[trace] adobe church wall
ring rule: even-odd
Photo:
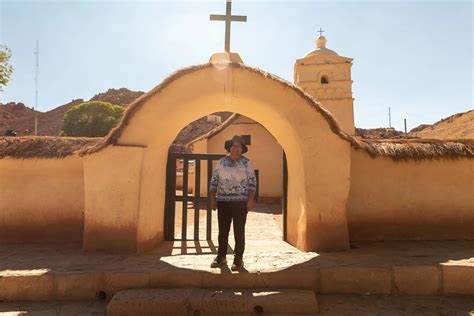
[[[318,100],[324,108],[330,111],[338,122],[341,129],[351,135],[355,134],[354,118],[353,103],[353,99],[338,99],[334,100],[328,99],[326,100]]]
[[[334,133],[337,128],[332,117],[306,94],[278,78],[255,69],[238,64],[226,64],[224,68],[209,64],[182,70],[172,75],[128,108],[120,127],[112,132],[108,140],[116,146],[146,146],[143,160],[137,231],[137,248],[145,249],[162,237],[156,233],[163,225],[163,206],[165,201],[166,159],[169,147],[179,131],[191,122],[206,114],[224,110],[241,114],[259,122],[271,132],[285,150],[288,161],[288,211],[287,240],[301,250],[334,250],[347,249],[349,242],[347,229],[346,206],[350,182],[350,144],[342,139],[341,135]],[[94,156],[109,148],[95,149]],[[311,172],[315,177],[304,177]]]
[[[373,159],[363,152],[352,150],[351,185],[348,203],[348,217],[350,240],[421,240],[474,239],[474,161],[470,159],[406,161],[396,162],[388,158],[379,158]]]
[[[81,158],[76,156],[71,156],[63,159],[14,159],[8,158],[0,159],[0,243],[45,242],[81,242],[83,233],[84,209],[84,188],[83,165]]]
[[[111,249],[133,251],[137,251],[137,227],[139,223],[138,215],[141,190],[140,184],[142,177],[143,160],[145,149],[141,147],[127,146],[111,146],[95,154],[84,157],[85,210],[83,248],[87,250],[107,250]]]

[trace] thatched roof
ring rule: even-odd
[[[74,154],[89,147],[97,144],[103,138],[70,137],[42,136],[27,136],[23,137],[0,137],[0,159],[5,157],[20,158],[63,158]]]
[[[170,84],[183,76],[196,72],[200,70],[215,67],[212,63],[205,64],[184,68],[165,78],[163,82],[144,95],[135,100],[127,109],[117,127],[112,130],[106,138],[95,146],[81,152],[81,154],[90,154],[101,150],[107,146],[116,144],[121,134],[139,109],[152,97],[160,93]],[[352,137],[341,130],[337,122],[329,111],[321,107],[311,96],[295,85],[279,77],[259,69],[251,67],[238,63],[229,63],[227,67],[244,69],[259,75],[265,78],[272,80],[285,88],[291,89],[305,99],[307,103],[322,115],[334,133],[344,140],[353,143]]]
[[[315,110],[319,112],[326,121],[331,130],[341,139],[350,143],[354,149],[364,151],[372,157],[382,156],[389,157],[395,160],[413,160],[446,158],[450,159],[457,158],[474,158],[474,140],[460,140],[446,141],[417,139],[413,140],[387,140],[361,139],[352,136],[342,131],[334,117],[308,94],[292,83],[264,71],[237,63],[230,63],[228,67],[245,69],[277,83],[286,88],[290,89],[299,95]],[[0,158],[8,156],[19,158],[40,157],[62,157],[76,153],[82,155],[92,154],[101,150],[110,145],[116,145],[120,136],[133,117],[150,98],[160,93],[170,84],[181,77],[203,69],[214,67],[211,63],[182,69],[169,76],[160,84],[134,101],[126,110],[120,122],[106,137],[97,139],[81,138],[39,137],[10,138],[6,140],[0,141]]]
[[[407,160],[444,159],[474,158],[474,140],[450,140],[444,141],[440,140],[418,139],[365,139],[361,141],[364,150],[373,158],[379,156],[383,156],[391,158],[396,161]]]
[[[398,139],[394,140],[384,139],[360,139],[354,138],[357,145],[352,145],[357,150],[361,150],[367,153],[373,158],[382,156],[391,158],[398,161],[402,160],[447,159],[467,158],[474,159],[474,140],[455,140],[449,141],[418,139]],[[106,138],[77,138],[71,137],[29,136],[27,137],[0,137],[0,159],[7,157],[24,159],[29,158],[62,158],[89,150],[98,144],[104,142]],[[175,148],[171,146],[170,151],[176,150],[185,151],[185,147]]]

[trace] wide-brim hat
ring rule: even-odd
[[[243,138],[242,137],[238,135],[234,135],[232,139],[230,140],[225,141],[225,142],[224,146],[227,151],[230,152],[230,150],[234,142],[237,142],[241,144],[242,146],[242,154],[246,153],[248,150]]]

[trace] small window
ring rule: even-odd
[[[245,145],[251,145],[251,135],[241,135],[242,139],[243,138]]]
[[[327,76],[322,76],[321,79],[321,84],[328,84],[329,82]]]

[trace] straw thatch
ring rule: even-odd
[[[81,155],[90,154],[99,151],[109,145],[116,144],[121,134],[129,123],[131,119],[135,114],[149,99],[163,90],[170,84],[181,77],[203,69],[215,67],[212,63],[209,63],[181,69],[169,76],[160,84],[144,95],[135,100],[126,110],[119,124],[109,133],[107,137],[96,145],[85,150],[81,151]],[[357,146],[357,141],[352,137],[341,130],[337,122],[329,111],[321,107],[311,96],[295,85],[279,77],[259,69],[251,67],[238,63],[229,63],[227,67],[245,69],[276,82],[285,88],[291,89],[303,98],[312,107],[321,114],[328,124],[332,131],[345,141],[349,141],[353,146]]]
[[[444,141],[440,140],[418,139],[365,139],[361,142],[365,148],[361,148],[373,158],[380,156],[388,157],[396,161],[409,160],[444,159],[474,158],[474,140],[452,140]]]
[[[304,99],[308,105],[320,113],[334,133],[343,140],[349,142],[354,149],[364,151],[374,158],[378,156],[390,157],[395,160],[413,160],[447,158],[474,158],[474,140],[460,140],[446,141],[413,139],[415,140],[387,140],[361,139],[352,136],[342,131],[334,117],[308,94],[292,83],[264,71],[237,63],[230,63],[228,67],[244,69],[276,82],[285,88],[290,89]],[[35,157],[62,157],[76,153],[82,155],[91,154],[97,152],[110,145],[116,145],[120,136],[133,117],[150,98],[159,93],[170,84],[181,77],[203,69],[215,67],[210,63],[182,69],[169,76],[160,84],[134,101],[126,110],[120,122],[106,137],[97,139],[81,138],[40,137],[34,138],[11,138],[0,142],[0,159],[7,156],[24,158]]]
[[[203,69],[215,67],[212,63],[207,63],[182,69],[169,76],[160,84],[144,95],[135,100],[132,104],[129,105],[117,127],[112,130],[106,138],[95,146],[81,152],[82,155],[89,154],[99,151],[109,145],[117,143],[119,137],[135,114],[149,99],[163,90],[170,84],[181,77]],[[330,112],[320,106],[311,96],[295,85],[281,78],[259,69],[251,67],[238,63],[229,63],[227,67],[244,69],[276,82],[285,88],[291,89],[305,99],[308,104],[320,113],[327,122],[333,132],[343,139],[352,143],[356,144],[352,137],[341,130],[337,122],[331,114]]]
[[[397,161],[408,160],[445,159],[474,158],[474,140],[453,140],[449,141],[418,139],[363,139],[353,138],[356,145],[353,144],[353,148],[366,152],[373,158],[380,157],[387,157]],[[0,159],[7,157],[16,158],[62,158],[89,150],[101,143],[104,142],[105,138],[84,138],[40,136],[38,137],[0,137]],[[172,145],[170,151],[188,152],[186,145],[179,144],[179,149]]]
[[[36,137],[32,136],[27,137],[0,137],[0,159],[5,157],[18,158],[63,158],[74,154],[91,146],[93,146],[103,138],[88,138],[60,137],[40,136]]]

